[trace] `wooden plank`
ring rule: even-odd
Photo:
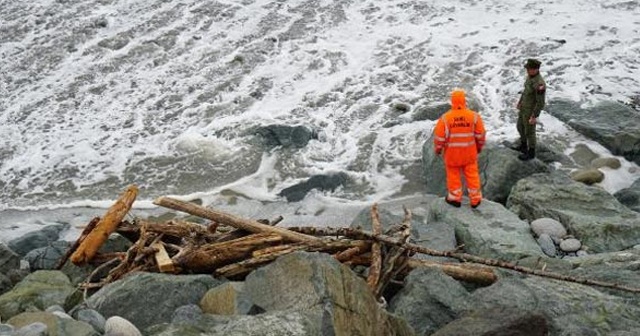
[[[175,267],[164,246],[160,241],[151,245],[151,247],[157,250],[155,254],[155,259],[159,269],[161,273],[175,273]]]

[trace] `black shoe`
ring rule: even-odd
[[[461,206],[461,202],[457,201],[450,200],[447,198],[445,198],[446,203],[447,203],[457,208],[460,208]]]
[[[530,149],[518,156],[519,159],[523,161],[527,161],[535,158],[535,149]]]
[[[477,204],[473,205],[471,205],[471,208],[475,209],[476,208],[481,204],[481,202],[480,200]]]
[[[522,153],[526,153],[527,149],[527,148],[526,144],[521,142],[520,145],[516,146],[512,146],[511,149],[518,151]]]

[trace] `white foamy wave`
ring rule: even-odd
[[[199,199],[228,189],[261,200],[275,200],[279,191],[314,174],[346,172],[361,185],[359,192],[335,193],[355,201],[385,198],[398,193],[410,179],[402,172],[420,162],[421,146],[432,130],[432,121],[414,121],[412,115],[420,107],[447,102],[450,89],[460,86],[466,90],[482,115],[492,141],[516,138],[514,106],[522,85],[524,59],[534,56],[543,60],[542,72],[548,82],[548,99],[564,98],[591,103],[607,100],[628,101],[640,86],[639,8],[634,2],[573,0],[557,2],[491,0],[479,2],[460,0],[439,3],[383,1],[369,2],[313,1],[195,1],[152,2],[139,0],[122,2],[3,2],[0,11],[3,23],[0,108],[0,181],[3,190],[0,196],[5,208],[70,206],[86,199],[104,199],[129,183],[141,183],[151,199],[164,193]],[[253,127],[275,124],[306,125],[320,131],[323,136],[293,153],[262,155],[264,149],[255,145]],[[543,116],[543,137],[565,137],[577,142],[585,139],[548,116]],[[608,181],[605,187],[613,191],[625,183]],[[91,188],[106,190],[95,196]],[[410,111],[396,108],[404,103]]]

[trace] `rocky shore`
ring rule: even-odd
[[[61,270],[53,270],[71,243],[63,239],[68,234],[69,224],[57,222],[0,243],[0,336],[9,335],[313,335],[640,335],[640,292],[601,288],[518,273],[512,270],[495,269],[499,281],[487,286],[458,281],[436,268],[418,268],[386,290],[382,302],[377,301],[363,278],[369,270],[364,266],[349,267],[322,253],[294,252],[250,273],[243,281],[233,281],[204,274],[182,275],[138,272],[96,290],[81,291],[78,286],[94,269],[88,266],[79,267],[67,262]],[[599,186],[607,172],[624,169],[616,157],[599,157],[586,145],[578,145],[568,156],[542,144],[538,149],[539,159],[522,163],[507,144],[488,144],[479,158],[485,199],[478,209],[449,207],[442,198],[445,188],[443,167],[429,140],[423,145],[423,167],[426,193],[379,203],[380,221],[388,226],[403,221],[403,205],[412,210],[411,243],[441,251],[461,250],[480,257],[503,260],[520,266],[636,288],[640,282],[640,180],[612,195]],[[282,197],[293,205],[313,190],[331,190],[349,183],[348,175],[318,175],[282,191]],[[358,209],[318,211],[321,224],[338,219],[354,228],[372,229],[368,205]],[[264,136],[277,137],[279,144],[297,143],[313,135],[276,127],[275,131],[263,129]],[[126,251],[133,242],[113,233],[100,252]],[[615,147],[619,143],[602,135],[597,141],[630,160],[637,160],[634,151]],[[261,216],[276,217],[287,207],[273,206],[261,208]],[[588,135],[601,130],[582,119],[579,130]],[[556,112],[562,117],[562,109],[576,109],[565,102],[555,102]],[[421,255],[424,259],[459,262],[453,259]],[[174,212],[150,218],[186,217]],[[625,106],[606,107],[617,113]]]

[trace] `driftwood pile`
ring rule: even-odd
[[[556,279],[635,292],[640,290],[609,283],[577,278],[523,267],[497,260],[483,258],[456,251],[437,251],[408,242],[411,229],[411,212],[406,208],[404,221],[391,227],[387,232],[383,232],[376,205],[372,206],[371,212],[373,227],[373,232],[350,228],[277,227],[282,217],[271,220],[251,220],[167,197],[158,198],[154,204],[210,220],[208,226],[180,220],[172,220],[160,223],[137,218],[131,222],[123,219],[130,210],[138,192],[136,186],[130,186],[102,218],[94,218],[59,263],[59,269],[69,260],[77,265],[91,264],[98,266],[82,285],[85,289],[98,288],[122,278],[131,272],[142,271],[178,274],[205,274],[237,280],[242,279],[253,270],[270,262],[283,255],[296,251],[309,251],[327,253],[345,265],[369,267],[366,281],[377,298],[381,298],[383,292],[390,283],[401,280],[410,270],[420,267],[437,267],[456,279],[487,286],[497,280],[492,267],[499,267]],[[101,254],[97,251],[114,231],[134,242],[132,246],[126,251]],[[458,259],[462,263],[447,263],[415,259],[415,253]]]

